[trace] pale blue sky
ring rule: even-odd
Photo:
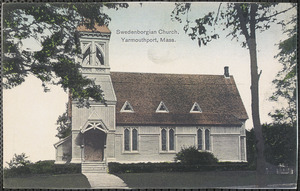
[[[240,44],[227,38],[222,38],[226,35],[221,32],[221,38],[211,43],[207,46],[199,48],[197,42],[191,40],[182,30],[183,25],[176,22],[171,22],[170,15],[174,7],[174,3],[151,3],[144,3],[141,7],[139,3],[131,3],[128,9],[111,10],[106,11],[111,16],[112,20],[109,27],[112,32],[110,43],[110,60],[111,71],[136,72],[173,73],[198,74],[213,74],[222,75],[224,66],[229,66],[231,75],[233,75],[250,119],[246,123],[248,129],[252,127],[251,113],[250,80],[250,70],[248,49],[241,48]],[[67,96],[60,87],[51,86],[51,92],[44,94],[40,81],[30,76],[23,85],[9,90],[4,90],[4,162],[12,158],[13,154],[25,152],[29,156],[32,161],[51,159],[55,159],[55,151],[53,144],[59,140],[54,136],[57,133],[55,124],[57,117],[65,111],[65,104],[67,101]],[[275,26],[268,31],[257,35],[258,53],[258,62],[259,68],[263,71],[260,82],[260,92],[261,122],[271,122],[267,114],[273,110],[274,104],[267,101],[272,92],[273,87],[271,82],[279,69],[280,65],[274,56],[278,51],[274,44],[287,37],[282,35],[281,27]],[[180,35],[120,35],[116,34],[116,30],[160,30],[177,30]],[[158,38],[162,37],[173,38],[177,41],[173,43],[126,43],[122,42],[121,38],[131,38],[133,37]],[[188,18],[196,18],[209,10],[216,10],[218,4],[212,3],[193,3],[191,12]],[[25,42],[23,47],[32,47],[32,43],[38,45],[38,43],[31,40]],[[284,7],[287,4],[280,4]],[[286,13],[285,17],[290,16]]]

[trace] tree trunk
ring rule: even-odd
[[[67,112],[68,122],[71,124],[69,124],[71,127],[72,115],[72,93],[70,89],[69,88],[68,95],[68,107]]]
[[[256,22],[255,17],[257,10],[257,4],[253,4],[251,5],[250,16],[250,35],[248,40],[247,41],[248,46],[250,55],[251,80],[251,104],[253,124],[256,140],[257,162],[256,172],[257,176],[257,185],[261,187],[266,185],[264,173],[265,175],[265,168],[264,145],[264,141],[262,132],[262,128],[260,120],[259,107],[259,80],[260,74],[258,74],[257,59],[256,39],[255,30]]]

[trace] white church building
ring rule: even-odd
[[[108,162],[133,163],[138,162],[161,162],[174,161],[175,154],[185,147],[194,146],[200,151],[212,152],[220,161],[246,162],[246,141],[245,122],[248,117],[233,77],[229,75],[228,67],[224,67],[224,74],[216,75],[137,73],[111,72],[109,62],[109,43],[111,32],[106,26],[96,26],[96,30],[90,30],[80,25],[77,29],[80,35],[80,41],[83,55],[81,61],[83,75],[95,80],[96,84],[100,85],[104,93],[106,104],[94,102],[90,102],[90,108],[77,108],[74,100],[72,104],[72,134],[56,143],[56,163],[65,163],[69,160],[73,163],[82,163],[82,172],[94,169],[104,169]]]

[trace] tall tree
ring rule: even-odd
[[[79,25],[85,25],[88,29],[93,29],[95,24],[102,25],[108,25],[110,20],[109,16],[102,12],[103,6],[114,9],[125,8],[129,5],[125,3],[93,3],[85,4],[61,3],[53,4],[48,3],[44,4],[3,4],[3,82],[4,88],[12,88],[23,83],[28,75],[32,75],[40,79],[45,91],[48,91],[48,84],[60,85],[66,92],[68,89],[73,99],[79,100],[79,106],[88,106],[89,100],[91,98],[96,101],[104,102],[104,98],[100,86],[95,85],[94,81],[83,77],[80,72],[80,64],[75,58],[81,52],[76,29]],[[30,38],[35,39],[41,44],[41,50],[37,51],[32,51],[22,48],[24,40]]]
[[[257,48],[256,35],[257,31],[262,32],[269,29],[272,23],[281,23],[281,21],[277,21],[279,15],[284,13],[294,8],[295,5],[283,10],[277,10],[276,7],[279,3],[232,3],[220,4],[216,12],[210,12],[192,22],[187,18],[192,4],[188,3],[176,3],[171,16],[175,20],[182,22],[182,17],[186,15],[186,23],[183,29],[192,39],[198,41],[199,46],[205,45],[215,39],[219,39],[219,32],[215,28],[217,24],[229,33],[227,34],[241,43],[242,47],[248,48],[250,59],[251,81],[251,104],[253,124],[256,140],[257,162],[256,169],[258,177],[257,184],[261,186],[265,184],[263,179],[265,171],[264,142],[259,110],[259,79],[262,71],[258,72],[257,55]]]

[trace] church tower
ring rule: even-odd
[[[90,101],[90,108],[80,108],[76,107],[76,101],[73,102],[72,107],[72,163],[81,163],[83,164],[91,161],[104,163],[108,160],[114,158],[114,149],[115,123],[115,113],[116,97],[114,91],[110,74],[109,55],[109,43],[111,32],[106,26],[101,26],[95,25],[95,30],[88,29],[84,26],[79,26],[77,30],[79,34],[80,45],[82,54],[78,56],[77,61],[81,63],[82,68],[81,69],[82,75],[95,81],[95,84],[100,86],[104,94],[105,104],[98,102]],[[85,169],[83,165],[81,169]]]

